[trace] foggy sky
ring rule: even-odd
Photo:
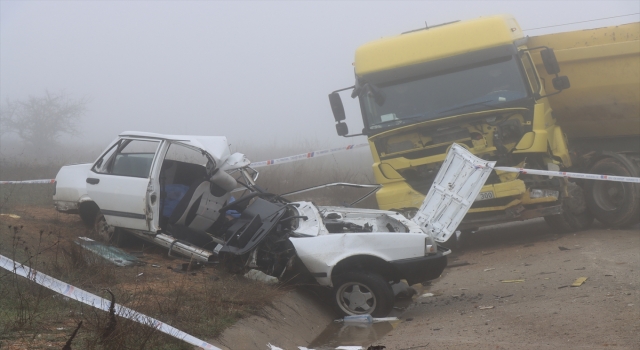
[[[332,90],[353,85],[353,58],[356,47],[369,41],[429,25],[502,13],[514,14],[523,29],[533,28],[640,12],[640,1],[567,1],[371,2],[130,2],[66,2],[62,1],[26,2],[2,1],[0,5],[0,98],[24,99],[28,96],[64,90],[72,96],[90,98],[89,110],[82,122],[80,141],[105,144],[126,130],[179,134],[224,135],[234,144],[248,143],[285,146],[309,141],[310,145],[327,147],[365,141],[364,137],[346,139],[337,137],[327,96]],[[533,35],[634,22],[640,18],[636,15],[606,20],[524,32]],[[348,123],[352,134],[362,128],[358,106],[345,95]]]

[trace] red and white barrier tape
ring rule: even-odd
[[[41,179],[37,180],[33,180],[15,181],[0,181],[0,184],[50,184],[55,182],[55,179]]]
[[[368,143],[363,143],[361,144],[355,144],[336,148],[320,150],[296,155],[280,158],[256,162],[251,163],[251,167],[256,168],[279,164],[288,163],[306,159],[315,158],[332,154],[350,150],[365,147],[369,145]]]
[[[521,174],[540,175],[556,177],[562,177],[580,179],[598,180],[619,182],[640,183],[640,177],[630,177],[609,175],[605,175],[581,173],[567,172],[543,170],[530,169],[507,167],[494,167],[494,170],[519,173]]]
[[[111,302],[107,300],[49,276],[22,264],[16,262],[4,256],[0,255],[0,267],[32,281],[42,286],[67,297],[104,311],[108,311]],[[150,317],[120,305],[116,303],[115,308],[115,313],[119,316],[155,328],[160,331],[195,346],[205,349],[213,349],[222,350],[217,347],[177,329],[156,319]]]
[[[508,167],[496,167],[493,169],[509,172],[513,172],[523,174],[540,175],[581,179],[608,181],[636,183],[640,183],[640,178],[634,177],[580,173],[542,170]],[[336,148],[320,150],[286,157],[256,162],[251,163],[251,167],[256,168],[293,162],[320,157],[332,154],[368,146],[368,143],[360,143]],[[43,179],[41,180],[9,181],[0,181],[0,184],[45,184],[54,183],[56,179]]]

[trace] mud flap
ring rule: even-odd
[[[412,220],[441,243],[447,241],[454,232],[470,208],[493,169],[495,162],[486,161],[475,156],[463,147],[454,143],[448,153],[426,197],[416,215]]]

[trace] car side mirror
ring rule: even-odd
[[[346,123],[345,123],[340,122],[336,124],[336,130],[338,135],[340,136],[344,136],[348,134],[348,127]]]
[[[553,49],[549,48],[544,48],[540,53],[546,72],[551,75],[555,75],[560,72],[560,68]]]
[[[570,82],[568,77],[566,76],[558,76],[552,79],[552,81],[553,87],[557,90],[562,90],[570,88]]]
[[[329,96],[330,103],[334,118],[336,122],[341,122],[339,121],[345,120],[346,116],[343,104],[340,95],[336,92],[332,92]]]

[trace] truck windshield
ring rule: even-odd
[[[463,69],[424,76],[404,81],[381,84],[360,94],[362,107],[370,129],[378,129],[386,127],[406,124],[412,122],[437,119],[443,117],[496,107],[506,102],[527,98],[527,92],[522,75],[516,61],[511,55],[488,63]],[[378,104],[373,98],[375,88],[384,96],[383,103],[378,98]]]

